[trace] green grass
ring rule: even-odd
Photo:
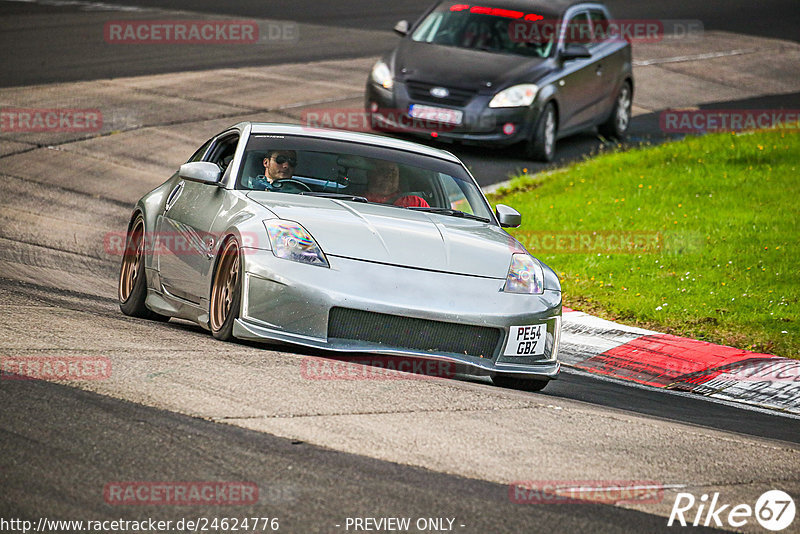
[[[566,306],[621,322],[745,349],[796,358],[800,357],[798,298],[800,291],[800,260],[797,247],[800,233],[800,133],[774,130],[733,134],[713,134],[660,145],[607,154],[541,176],[519,175],[508,186],[488,196],[491,202],[510,204],[523,214],[523,226],[513,231],[531,251],[560,275]],[[621,254],[600,245],[589,250],[535,250],[544,232],[565,236],[626,235],[633,231],[660,238],[658,247]]]

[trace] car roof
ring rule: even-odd
[[[243,122],[234,126],[240,128],[247,125],[251,125],[251,135],[267,134],[303,136],[364,144],[405,151],[438,158],[461,164],[460,160],[454,155],[447,151],[430,147],[417,143],[380,135],[343,130],[309,127],[295,124],[277,123]]]

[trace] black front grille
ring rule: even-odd
[[[379,344],[388,348],[392,348],[439,353],[454,353],[486,358],[493,358],[501,338],[500,329],[434,321],[336,307],[330,310],[328,326],[328,338],[351,340]]]
[[[435,104],[439,104],[457,106],[465,106],[475,96],[476,92],[471,90],[446,87],[449,92],[449,96],[442,98],[438,98],[431,95],[430,90],[435,87],[444,87],[437,84],[410,80],[406,82],[409,94],[413,100],[429,102]]]

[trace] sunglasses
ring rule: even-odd
[[[282,165],[288,162],[291,167],[296,167],[297,163],[297,159],[295,158],[291,158],[283,155],[279,155],[274,158],[274,159],[277,164]]]

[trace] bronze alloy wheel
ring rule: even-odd
[[[138,277],[142,272],[142,265],[141,265],[144,249],[144,223],[141,218],[137,218],[131,230],[128,235],[124,252],[120,273],[118,289],[118,298],[121,303],[127,302],[133,291]]]
[[[213,332],[218,332],[224,327],[231,312],[236,313],[231,307],[235,300],[238,305],[237,292],[239,288],[240,265],[239,248],[236,239],[228,239],[221,253],[219,263],[213,280],[210,305],[210,325]]]

